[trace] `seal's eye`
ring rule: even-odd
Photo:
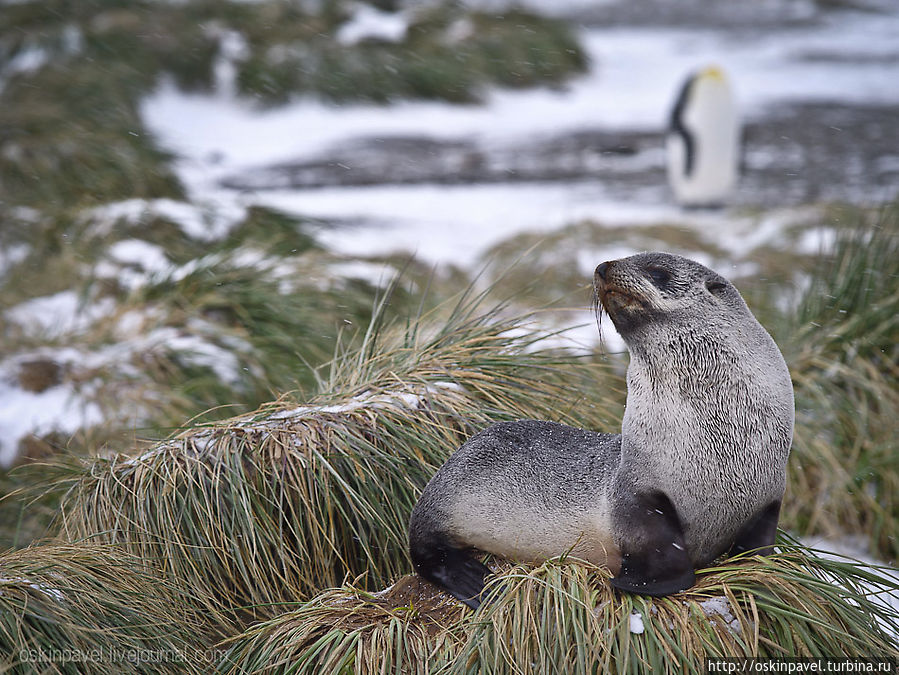
[[[707,280],[705,285],[708,291],[716,295],[721,293],[727,288],[726,284],[720,281],[712,280]]]
[[[647,270],[647,275],[657,287],[662,288],[671,280],[671,274],[663,268],[657,267],[649,267]]]

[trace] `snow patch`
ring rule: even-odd
[[[377,287],[383,286],[398,273],[392,265],[385,263],[372,263],[364,261],[347,261],[330,264],[328,268],[331,276],[343,279],[358,279]]]
[[[127,240],[111,245],[107,260],[101,260],[90,270],[95,278],[116,280],[120,285],[132,291],[149,284],[165,281],[178,282],[201,269],[224,264],[233,267],[250,267],[265,273],[273,280],[284,281],[295,278],[297,274],[293,264],[251,248],[244,247],[232,253],[215,253],[195,258],[180,266],[168,261],[162,248],[139,240]],[[285,284],[280,290],[287,293],[291,284]]]
[[[238,386],[242,380],[239,360],[234,353],[210,342],[197,335],[180,334],[175,328],[166,328],[155,331],[154,338],[158,345],[165,345],[166,350],[172,352],[189,364],[210,369],[219,380],[233,386]]]
[[[834,249],[837,238],[837,234],[834,229],[825,227],[818,227],[804,231],[794,246],[794,250],[798,253],[812,255],[827,254]]]
[[[645,629],[642,614],[635,611],[629,615],[629,629],[632,634],[643,634]]]
[[[72,434],[79,430],[102,424],[110,413],[121,419],[125,414],[124,403],[117,410],[104,412],[97,400],[106,385],[103,377],[91,371],[111,371],[134,380],[147,380],[147,375],[134,363],[161,354],[179,359],[182,363],[210,369],[218,379],[234,387],[242,386],[245,376],[238,354],[251,352],[251,346],[243,340],[218,335],[215,326],[200,319],[190,319],[186,331],[169,326],[159,327],[142,334],[144,324],[152,318],[152,312],[142,316],[137,313],[125,314],[116,329],[130,331],[119,342],[103,346],[93,351],[84,351],[70,347],[57,349],[47,348],[15,356],[0,363],[0,466],[10,466],[17,458],[20,440],[30,434],[40,435],[54,431]],[[50,361],[75,374],[80,383],[78,388],[66,381],[39,392],[26,391],[19,386],[17,372],[23,362],[36,359]],[[139,401],[131,413],[137,419],[149,417],[150,413]],[[225,346],[214,343],[206,335],[215,335]]]
[[[463,394],[466,392],[465,388],[460,384],[456,382],[446,381],[436,381],[428,385],[428,390],[432,392],[439,390],[445,390]]]
[[[328,220],[339,219],[360,224],[355,227],[328,228],[321,231],[316,238],[330,250],[348,257],[375,256],[401,252],[413,253],[427,263],[473,267],[491,247],[519,233],[550,232],[573,222],[588,220],[611,226],[624,223],[636,226],[683,220],[682,211],[671,205],[655,205],[613,201],[596,180],[564,183],[555,182],[519,184],[441,185],[426,184],[377,186],[348,189],[335,188],[301,191],[269,191],[257,194],[257,203],[286,212]],[[720,224],[720,216],[697,214],[698,223]]]
[[[369,5],[360,3],[355,6],[353,15],[348,21],[341,25],[336,34],[337,41],[345,46],[351,46],[366,40],[375,40],[387,42],[400,42],[404,40],[408,29],[409,19],[401,13],[393,13],[383,12]]]
[[[28,300],[7,310],[4,314],[7,320],[17,324],[30,335],[51,338],[84,332],[95,322],[112,314],[115,309],[115,301],[110,298],[105,298],[92,302],[84,302],[74,291],[68,290],[48,296],[44,296]]]
[[[162,444],[147,451],[138,456],[127,459],[119,463],[118,466],[132,466],[143,463],[160,455],[167,449],[166,444]]]
[[[860,538],[853,538],[849,537],[837,540],[813,539],[808,537],[801,540],[804,545],[814,549],[813,553],[821,558],[846,562],[846,558],[859,562],[862,569],[872,574],[882,577],[888,582],[899,583],[899,570],[892,567],[888,568],[884,563],[871,557],[866,542]],[[870,583],[860,584],[874,604],[899,612],[899,594],[890,593],[888,587]],[[899,634],[894,632],[894,627],[880,622],[882,628],[899,640]]]
[[[58,602],[62,602],[65,598],[64,594],[59,590],[45,585],[39,582],[35,582],[23,577],[10,577],[8,578],[0,577],[0,584],[8,583],[13,584],[25,584],[29,587],[40,592],[45,595],[54,599]]]
[[[7,78],[17,74],[32,73],[42,68],[50,60],[50,56],[46,50],[35,45],[30,45],[18,51],[15,56],[8,61],[2,71],[3,78]]]
[[[742,635],[742,626],[739,621],[734,616],[728,599],[723,596],[717,596],[706,600],[699,603],[702,610],[707,617],[711,618],[718,615],[723,621],[728,630],[733,634],[738,636]]]
[[[396,584],[394,583],[379,591],[371,593],[371,597],[378,598],[385,597],[392,591]]]
[[[210,431],[195,433],[189,436],[167,440],[160,443],[139,455],[125,459],[116,465],[120,467],[134,466],[155,458],[170,450],[186,450],[198,454],[205,453],[220,435]]]
[[[234,96],[237,92],[236,82],[237,76],[237,68],[236,63],[247,58],[250,53],[249,46],[245,38],[241,33],[231,30],[226,30],[220,27],[214,26],[209,29],[209,33],[219,38],[219,53],[213,68],[216,90],[226,95]]]
[[[178,201],[166,198],[150,199],[133,199],[107,204],[93,209],[88,212],[89,217],[95,221],[98,233],[110,233],[118,221],[123,220],[132,224],[139,224],[156,217],[164,218],[178,225],[187,237],[203,241],[214,241],[223,238],[235,225],[246,217],[246,209],[236,208],[233,203],[228,209],[224,209]]]
[[[25,244],[14,244],[4,248],[0,248],[0,279],[6,274],[8,269],[20,263],[26,259],[31,248]]]
[[[291,409],[279,411],[266,416],[261,422],[269,422],[301,418],[310,414],[323,413],[338,414],[355,411],[361,408],[376,409],[395,408],[399,407],[414,410],[419,410],[431,395],[442,395],[448,391],[460,394],[465,392],[464,387],[454,382],[435,382],[423,387],[415,387],[410,391],[388,392],[375,393],[371,391],[366,391],[340,404],[317,406],[301,406]],[[250,422],[252,426],[258,422]]]
[[[162,247],[137,239],[120,240],[111,245],[107,252],[107,256],[118,263],[135,266],[152,274],[161,274],[169,271],[174,268]]]
[[[602,324],[602,332],[598,330],[595,316],[585,308],[581,311],[574,311],[570,321],[561,321],[550,315],[533,319],[530,326],[511,329],[503,332],[502,336],[507,338],[526,337],[531,338],[535,333],[543,333],[542,337],[524,346],[525,352],[533,352],[556,349],[576,354],[588,354],[593,353],[601,340],[605,351],[615,353],[626,350],[625,344],[607,318]]]
[[[87,400],[68,383],[57,385],[40,392],[28,392],[10,383],[11,373],[0,370],[0,445],[0,467],[10,467],[18,455],[20,440],[31,434],[40,435],[55,431],[70,433],[102,423],[104,416],[96,403]]]
[[[144,332],[149,322],[155,317],[161,317],[161,313],[152,309],[135,309],[129,310],[120,315],[117,320],[114,327],[114,333],[117,339],[124,341],[135,338]]]

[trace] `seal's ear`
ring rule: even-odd
[[[733,555],[757,549],[756,553],[760,555],[770,555],[773,551],[781,504],[779,500],[771,503],[741,528],[736,537],[729,554]]]
[[[714,295],[721,295],[726,293],[728,285],[726,281],[721,277],[716,276],[710,278],[705,281],[705,286],[708,291]]]
[[[694,568],[686,547],[683,529],[676,510],[667,495],[659,491],[637,492],[632,499],[616,503],[614,515],[616,531],[621,533],[621,544],[622,562],[619,574],[611,580],[612,585],[621,590],[641,595],[664,596],[690,588],[695,582]]]

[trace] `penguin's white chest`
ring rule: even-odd
[[[677,201],[685,205],[717,205],[726,201],[735,187],[738,176],[740,126],[733,94],[722,74],[714,76],[699,74],[692,79],[672,115],[672,122],[667,138],[667,158],[669,183]]]

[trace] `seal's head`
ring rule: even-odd
[[[695,330],[697,314],[722,320],[744,316],[750,313],[738,292],[727,279],[695,261],[669,253],[651,252],[602,263],[596,267],[594,278],[594,303],[608,314],[620,334],[627,340],[629,335],[649,325],[664,325],[669,332],[674,324],[682,324],[687,317]]]

